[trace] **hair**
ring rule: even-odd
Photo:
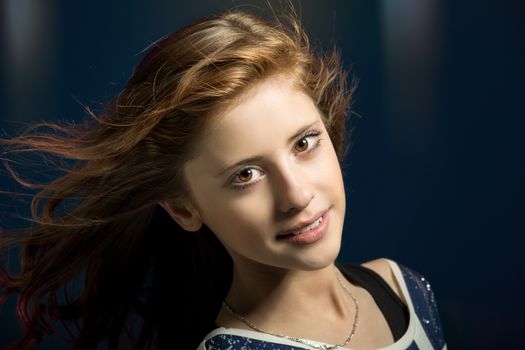
[[[4,165],[13,178],[24,187],[41,190],[31,200],[32,226],[4,232],[1,244],[2,252],[15,245],[21,246],[19,274],[0,268],[1,303],[13,294],[17,294],[17,316],[22,322],[25,333],[11,348],[23,349],[31,347],[61,326],[76,349],[93,349],[103,341],[113,350],[126,341],[138,348],[148,346],[173,347],[173,318],[181,319],[180,338],[176,338],[177,348],[194,348],[214,326],[215,318],[231,283],[233,262],[213,233],[204,225],[199,232],[190,234],[177,225],[159,205],[158,201],[184,199],[188,195],[182,171],[184,163],[191,159],[195,144],[215,111],[230,104],[244,91],[255,83],[275,74],[289,74],[299,87],[309,95],[317,105],[341,164],[345,153],[345,122],[354,85],[347,87],[347,71],[342,66],[339,52],[334,47],[325,53],[313,49],[295,14],[289,14],[286,20],[269,20],[245,11],[231,10],[214,17],[203,19],[160,39],[150,46],[122,91],[106,104],[98,115],[88,109],[89,119],[80,125],[44,121],[36,124],[16,137],[0,139],[4,155],[29,152],[71,160],[70,164],[47,161],[65,174],[45,184],[30,183],[22,179],[4,157]],[[73,298],[67,290],[76,285],[81,287]],[[41,127],[48,127],[52,131],[42,132]]]

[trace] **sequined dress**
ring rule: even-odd
[[[409,314],[408,328],[401,338],[391,345],[381,348],[381,350],[422,350],[433,349],[438,350],[447,349],[441,326],[439,315],[433,292],[428,281],[418,273],[402,265],[387,259],[407,303]],[[254,331],[241,329],[219,327],[208,334],[200,344],[197,350],[289,350],[312,349],[311,347],[279,337]],[[308,339],[309,342],[319,345],[332,345]],[[339,347],[342,350],[351,348]]]

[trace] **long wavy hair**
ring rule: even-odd
[[[26,334],[9,347],[19,349],[31,348],[45,336],[54,333],[62,334],[78,349],[94,349],[104,342],[111,350],[128,343],[129,348],[162,348],[193,349],[211,329],[232,279],[232,261],[220,243],[205,225],[198,233],[188,233],[178,226],[157,203],[163,200],[184,199],[187,194],[182,171],[184,163],[191,158],[194,145],[216,110],[231,103],[249,86],[271,75],[287,74],[311,97],[318,107],[340,161],[345,157],[345,122],[354,85],[347,84],[347,70],[342,67],[338,51],[334,48],[325,52],[313,49],[295,14],[267,19],[245,11],[231,10],[214,17],[203,19],[162,38],[150,46],[122,91],[104,106],[104,110],[97,115],[89,110],[87,121],[83,125],[41,121],[15,137],[0,139],[3,163],[12,177],[23,186],[41,190],[31,198],[31,227],[5,230],[0,241],[2,252],[13,246],[21,247],[19,273],[13,273],[6,267],[0,270],[1,303],[13,294],[17,295],[17,314]],[[57,157],[60,163],[46,157],[47,164],[65,173],[46,184],[30,183],[17,174],[8,155],[27,153]]]

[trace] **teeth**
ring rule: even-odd
[[[306,232],[318,226],[322,221],[322,217],[321,217],[313,223],[307,226],[299,231],[296,231],[292,233],[294,234],[298,234]]]

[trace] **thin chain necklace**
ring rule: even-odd
[[[235,311],[233,309],[226,301],[223,301],[223,305],[224,305],[228,312],[252,329],[259,332],[264,333],[283,338],[299,343],[303,344],[315,349],[324,350],[334,350],[340,347],[347,345],[351,340],[355,333],[357,325],[358,319],[358,313],[359,309],[357,300],[348,288],[344,284],[338,276],[337,277],[338,281],[348,294],[349,294],[353,301],[355,306],[355,312],[353,325],[349,336],[344,343],[340,344],[336,344],[331,346],[327,345],[318,345],[306,340],[299,338],[285,335],[277,334],[266,331],[259,328],[242,316]]]

